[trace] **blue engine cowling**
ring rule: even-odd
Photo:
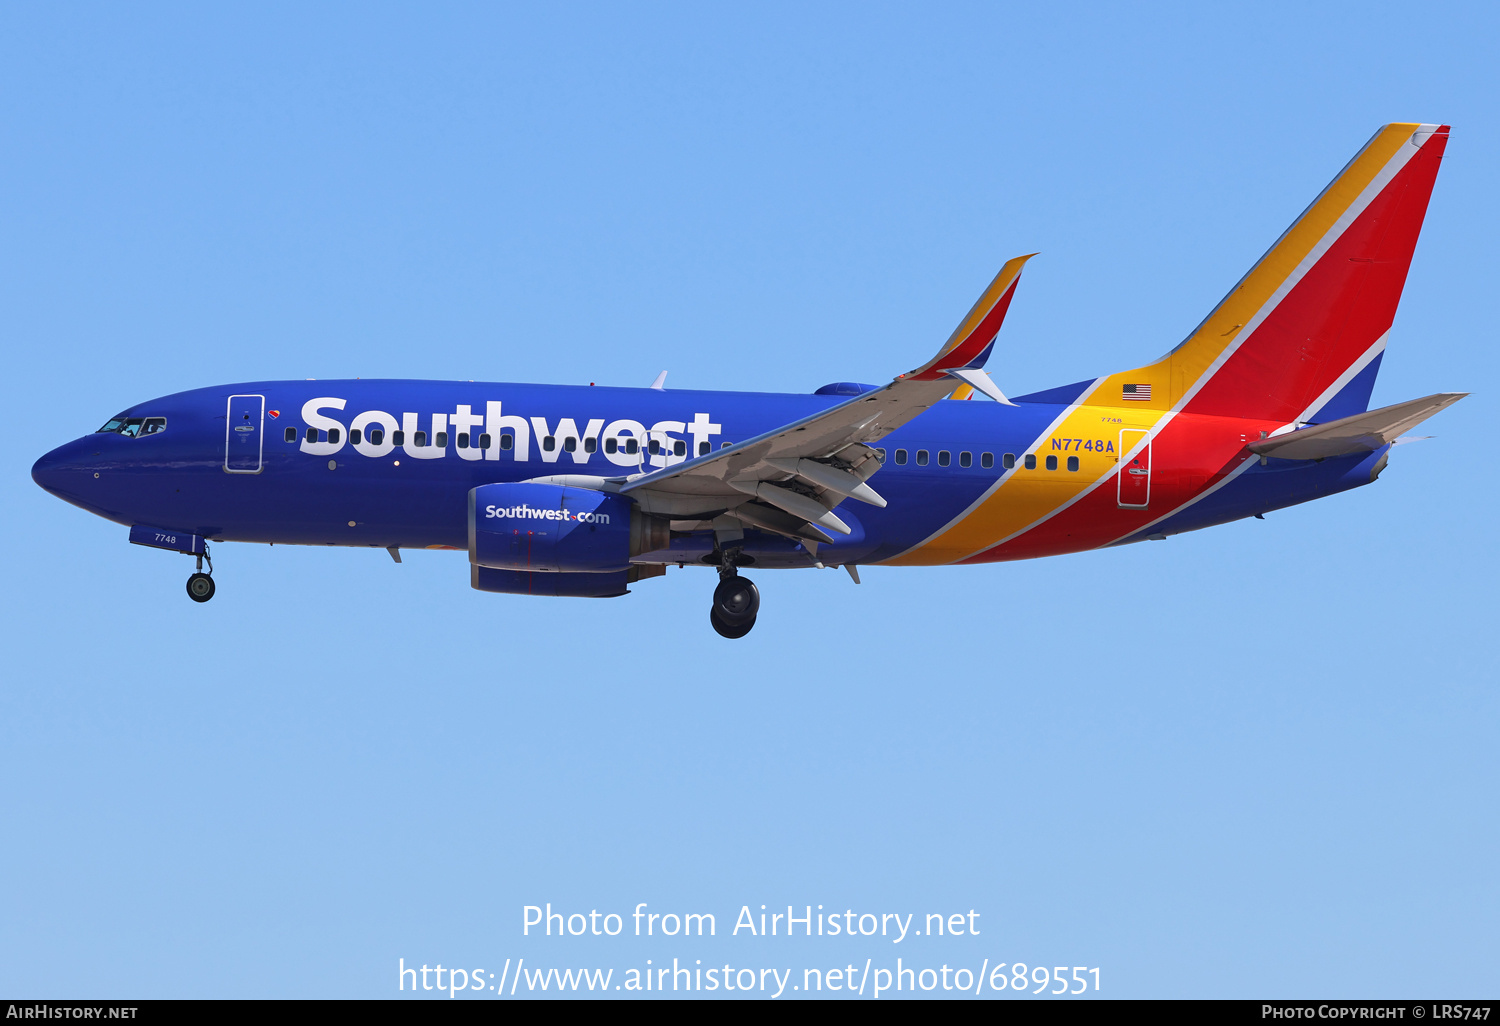
[[[469,555],[473,566],[499,570],[558,573],[611,574],[629,570],[632,556],[669,546],[670,536],[668,521],[642,514],[633,501],[622,496],[583,488],[539,483],[497,483],[477,487],[469,492]]]
[[[612,573],[551,573],[518,571],[471,566],[471,586],[477,590],[513,594],[562,597],[615,597],[627,594],[633,571],[623,571]]]

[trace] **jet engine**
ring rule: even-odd
[[[643,513],[633,501],[620,495],[576,487],[539,483],[498,483],[479,486],[470,491],[468,516],[470,561],[475,568],[532,573],[561,573],[581,575],[620,574],[631,569],[631,557],[670,546],[670,529],[666,520]],[[496,582],[507,579],[506,575],[487,574],[474,577]]]

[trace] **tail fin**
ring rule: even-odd
[[[1286,421],[1336,418],[1365,410],[1388,330],[1392,324],[1449,132],[1448,126],[1399,122],[1382,128],[1185,341],[1159,362],[1101,379],[1082,403],[1114,406],[1130,400],[1149,408]]]

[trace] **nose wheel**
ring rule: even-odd
[[[197,571],[190,576],[186,583],[186,589],[190,598],[197,603],[203,603],[208,601],[214,596],[216,588],[212,576],[212,558],[208,558],[208,573],[203,572],[204,561],[207,556],[207,548],[205,544],[205,553],[197,556]]]
[[[748,634],[755,624],[760,602],[757,588],[749,579],[738,575],[731,561],[727,561],[721,572],[721,579],[714,593],[710,613],[711,624],[718,634],[728,639],[738,639]]]
[[[211,599],[215,592],[215,585],[211,576],[197,571],[188,578],[186,588],[189,597],[196,602],[203,603]]]

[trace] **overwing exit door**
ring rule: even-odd
[[[1120,433],[1119,450],[1122,462],[1117,478],[1118,484],[1117,501],[1121,508],[1145,509],[1149,505],[1151,464],[1151,443],[1147,440],[1143,446],[1141,442],[1149,436],[1149,431],[1134,429],[1122,429]],[[1130,451],[1137,446],[1141,447],[1135,452]]]
[[[229,473],[259,473],[262,468],[264,403],[264,395],[236,395],[228,398],[224,470]]]

